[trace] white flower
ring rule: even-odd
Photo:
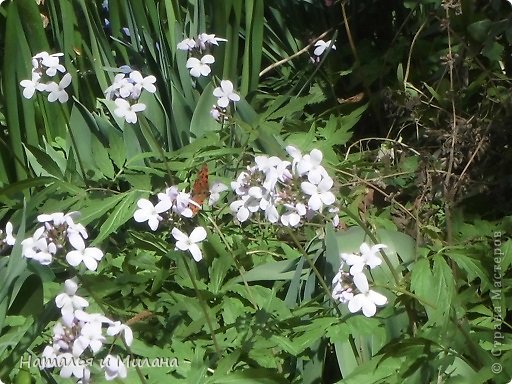
[[[322,158],[323,160],[323,155],[321,151],[317,149],[313,149],[310,153],[305,155],[298,161],[297,166],[297,171],[300,176],[307,174],[309,182],[316,184],[318,184],[322,178],[328,176],[327,172],[321,164]]]
[[[175,186],[170,186],[172,187],[167,188],[165,192],[166,193],[158,193],[158,197],[159,201],[165,201],[169,200],[172,204],[175,201],[179,193],[179,189]]]
[[[187,193],[183,191],[180,191],[176,197],[175,206],[174,204],[173,211],[179,215],[189,218],[193,216],[193,212],[192,211],[189,207],[190,203],[192,202],[190,193]]]
[[[309,208],[315,211],[321,211],[324,205],[332,205],[335,201],[335,197],[333,193],[329,191],[333,185],[333,180],[329,177],[324,177],[318,185],[313,184],[309,182],[301,182],[301,188],[304,193],[310,196],[308,203]]]
[[[117,107],[113,112],[119,117],[124,117],[127,123],[137,123],[137,117],[136,112],[142,111],[146,109],[146,105],[142,103],[136,103],[132,105],[129,102],[122,98],[118,98],[114,101]]]
[[[13,226],[11,222],[7,222],[5,230],[6,238],[5,237],[5,242],[9,245],[13,246],[15,243],[15,238],[13,235]]]
[[[140,90],[136,92],[133,82],[132,82],[127,78],[123,76],[121,79],[118,79],[116,86],[118,90],[118,93],[121,98],[125,98],[132,97],[136,100],[140,95]],[[116,75],[116,77],[118,76],[120,75]]]
[[[47,67],[46,72],[47,76],[55,76],[57,72],[58,71],[62,73],[64,73],[66,70],[64,66],[60,64],[60,61],[59,56],[63,56],[63,53],[57,53],[50,55],[46,56],[46,55],[42,58],[41,63],[45,66]]]
[[[382,263],[381,259],[377,254],[382,248],[386,248],[386,245],[382,244],[377,244],[371,247],[367,243],[362,243],[360,247],[361,255],[341,253],[340,256],[350,267],[350,274],[354,276],[357,274],[362,272],[365,265],[368,265],[372,269],[378,266]]]
[[[73,223],[72,224],[68,224],[68,227],[66,233],[69,241],[72,237],[74,237],[78,236],[84,239],[88,239],[88,234],[86,229],[82,224],[76,223],[77,224]]]
[[[58,356],[57,353],[59,353],[60,347],[57,345],[59,344],[55,344],[50,346],[50,345],[46,346],[42,353],[43,360],[42,358],[41,360],[42,366],[38,367],[42,369],[45,368],[51,368],[56,366],[57,364],[57,360]]]
[[[78,288],[78,286],[76,282],[70,279],[65,281],[65,292],[60,294],[56,296],[55,301],[57,307],[62,309],[61,310],[62,319],[65,325],[71,327],[73,323],[74,317],[74,311],[77,309],[82,309],[88,306],[89,304],[87,300],[75,294]]]
[[[228,187],[224,184],[220,182],[215,182],[211,185],[210,190],[210,194],[208,203],[211,207],[212,206],[216,204],[220,198],[220,194],[228,189]]]
[[[265,218],[270,221],[268,222],[275,223],[279,220],[279,214],[275,205],[271,203],[265,208]]]
[[[57,99],[61,103],[67,102],[69,97],[65,89],[71,82],[72,78],[70,74],[66,73],[62,78],[59,83],[51,82],[46,85],[46,91],[49,92],[48,99],[49,102],[55,102]]]
[[[121,323],[120,321],[116,321],[109,325],[108,330],[107,328],[107,333],[109,336],[113,336],[118,334],[123,333],[124,338],[127,345],[129,346],[132,344],[133,340],[133,333],[130,327],[126,325]]]
[[[259,156],[255,157],[256,169],[257,169],[267,175],[270,172],[274,171],[278,165],[282,161],[279,157],[275,156],[267,157],[269,156],[261,155],[263,156]]]
[[[107,88],[104,93],[105,93],[106,97],[110,100],[114,98],[115,95],[120,96],[120,94],[119,90],[123,84],[128,83],[130,82],[126,81],[125,75],[124,73],[120,73],[116,75],[115,75],[113,84]],[[128,96],[129,94],[131,92],[128,92]]]
[[[202,254],[200,249],[198,243],[202,242],[207,237],[207,233],[203,227],[197,227],[191,232],[190,237],[175,227],[171,232],[173,236],[176,240],[176,247],[183,251],[189,251],[193,257],[196,262],[200,261],[202,258]]]
[[[255,159],[256,169],[264,173],[266,177],[263,183],[263,187],[269,190],[273,189],[279,178],[278,168],[282,162],[281,158],[274,156],[270,157],[266,156],[257,156]]]
[[[89,323],[93,323],[98,325],[101,327],[103,323],[110,324],[114,323],[113,322],[105,316],[99,313],[94,313],[90,314],[81,310],[76,310],[75,313],[75,318],[79,320],[80,321],[82,325]]]
[[[21,243],[22,245],[22,255],[27,258],[33,258],[40,247],[46,242],[46,238],[42,237],[44,231],[44,227],[39,227],[34,233],[32,237],[24,239]]]
[[[348,303],[354,296],[353,291],[352,285],[348,281],[350,275],[347,273],[342,271],[343,263],[338,272],[333,279],[332,283],[333,287],[332,295],[333,299],[334,299],[344,304]]]
[[[317,56],[321,56],[324,52],[329,46],[331,44],[331,40],[325,42],[322,40],[318,40],[315,44],[316,49],[315,47],[314,54]],[[331,47],[331,49],[336,50],[336,46],[333,44]]]
[[[222,108],[227,108],[230,101],[236,102],[240,100],[240,96],[234,92],[234,88],[232,82],[228,80],[222,80],[220,86],[214,89],[213,94],[217,99],[217,105]]]
[[[195,48],[196,44],[195,40],[190,38],[186,38],[176,45],[179,50],[189,51],[193,50]]]
[[[47,238],[43,236],[45,228],[42,227],[37,229],[32,237],[25,239],[21,242],[22,246],[22,255],[27,258],[31,258],[38,261],[41,265],[47,265],[51,264],[53,255],[58,251],[55,244],[51,242],[48,242]]]
[[[292,168],[294,168],[297,163],[298,162],[302,159],[302,155],[300,150],[295,147],[291,145],[287,145],[285,149],[288,154],[293,158],[292,164]]]
[[[132,71],[129,76],[131,80],[135,83],[135,87],[137,87],[141,89],[145,89],[149,92],[151,93],[155,93],[156,92],[156,88],[154,84],[156,81],[156,77],[152,75],[144,77],[143,77],[139,71]]]
[[[88,322],[83,325],[80,331],[80,336],[74,341],[73,346],[73,355],[79,357],[88,347],[95,354],[100,350],[103,345],[103,343],[106,339],[102,334],[102,330],[101,323],[93,322]]]
[[[206,76],[211,73],[211,69],[209,65],[215,62],[214,56],[208,54],[204,56],[200,60],[194,57],[189,58],[186,63],[186,68],[190,69],[190,74],[195,77]]]
[[[233,201],[230,205],[230,209],[234,215],[236,213],[236,217],[239,222],[245,222],[250,217],[251,213],[247,207],[246,204],[248,200],[251,197],[247,196],[242,196],[242,199],[240,200]]]
[[[353,297],[348,303],[348,308],[351,313],[355,313],[362,309],[363,313],[366,317],[372,317],[376,312],[376,305],[385,305],[387,302],[387,298],[383,295],[372,290],[370,290],[366,276],[362,273],[359,273],[353,276],[353,281],[356,287],[360,292]]]
[[[73,219],[79,217],[79,212],[75,211],[66,214],[61,212],[57,212],[50,214],[42,214],[37,216],[37,221],[43,223],[52,222],[56,226],[67,224],[69,226],[75,225]]]
[[[232,181],[230,184],[233,191],[238,195],[243,195],[247,194],[249,187],[247,184],[247,181],[250,177],[251,176],[249,172],[242,171],[238,176],[236,181]]]
[[[281,217],[281,223],[286,226],[295,227],[299,225],[302,216],[305,216],[307,212],[306,205],[299,203],[294,206],[290,204],[284,204],[287,210]]]
[[[95,247],[85,247],[85,243],[83,239],[77,236],[70,239],[69,240],[71,244],[75,249],[75,250],[68,252],[66,256],[66,260],[71,266],[75,267],[83,262],[86,267],[91,271],[95,271],[98,265],[98,261],[102,260],[103,252],[99,249]]]
[[[288,161],[281,161],[281,162],[277,164],[276,169],[278,179],[282,182],[285,183],[293,179],[293,175],[290,171],[289,167],[291,163]]]
[[[106,380],[111,381],[118,377],[121,378],[127,378],[127,369],[124,363],[120,357],[108,354],[105,358],[104,361],[105,376]]]
[[[329,212],[333,214],[332,220],[332,224],[334,227],[338,227],[340,224],[339,209],[340,208],[336,207],[331,206],[330,208],[329,206]]]
[[[39,53],[38,53],[32,57],[32,65],[34,69],[39,68],[43,60],[48,58],[50,56],[48,52],[44,51],[43,51]]]
[[[64,378],[69,378],[73,376],[79,379],[90,376],[90,372],[86,365],[81,361],[74,356],[70,353],[64,353],[58,356],[57,365],[62,367],[59,375]]]
[[[154,206],[149,200],[145,199],[139,199],[137,203],[139,209],[135,211],[134,215],[134,219],[138,222],[143,222],[148,221],[148,224],[152,231],[156,231],[160,222],[163,218],[159,214],[165,212],[171,208],[172,204],[172,200],[162,200]]]
[[[215,34],[210,34],[202,33],[198,35],[197,42],[197,47],[202,51],[206,49],[206,45],[217,45],[218,47],[218,42],[225,42],[228,40],[221,38],[215,37]]]
[[[210,116],[215,120],[219,122],[220,122],[222,118],[222,114],[217,105],[213,105],[211,110],[210,111]]]
[[[303,174],[299,171],[298,167],[300,163],[301,163],[303,158],[302,154],[300,150],[291,145],[287,145],[289,146],[286,146],[286,151],[292,158],[292,171],[294,175],[302,176]],[[301,169],[302,171],[302,169],[303,165]]]
[[[30,80],[22,80],[20,83],[21,86],[24,87],[23,94],[24,97],[28,99],[32,98],[36,90],[41,91],[45,91],[46,89],[46,84],[40,83],[41,75],[38,73],[33,71],[32,74],[32,79]]]

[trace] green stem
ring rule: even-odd
[[[188,264],[188,260],[185,260],[185,266],[186,268],[192,283],[202,309],[205,316],[208,327],[210,331],[211,337],[217,354],[220,359],[221,354],[221,350],[216,338],[216,336],[211,319],[208,313],[208,308],[204,300],[198,287],[189,265]]]
[[[305,250],[302,245],[299,241],[296,236],[290,228],[286,227],[288,233],[291,237],[294,242],[299,249],[299,250],[307,261],[316,276],[326,295],[336,304],[336,301],[332,298],[331,289],[327,285],[323,277],[318,270],[316,266],[311,258]],[[341,318],[342,314],[337,305],[334,305],[336,309]]]
[[[290,228],[286,227],[288,233],[299,250],[307,261],[317,278],[325,293],[334,304],[334,308],[340,320],[343,316],[340,310],[336,301],[332,296],[331,291],[327,285],[323,277],[318,270],[315,265],[313,261],[308,254],[296,236]],[[360,357],[358,351],[354,338],[350,335],[349,341],[356,360],[360,361]]]
[[[221,230],[213,219],[208,215],[208,219],[221,239],[228,250],[230,255],[233,259],[233,261],[240,274],[247,292],[249,299],[255,310],[259,309],[255,301],[247,281],[244,274],[246,272],[244,268],[238,262],[235,257],[232,249],[224,235]]]
[[[172,177],[165,153],[161,145],[159,144],[154,135],[145,116],[141,115],[139,118],[141,128],[144,136],[148,142],[153,152],[158,153],[161,157],[163,163],[169,178],[169,180],[172,180]]]
[[[66,126],[67,126],[70,137],[71,138],[72,146],[76,155],[79,167],[83,177],[84,183],[87,189],[89,186],[85,170],[80,154],[78,150],[78,145],[72,130],[69,124],[70,120],[69,114],[62,104],[61,105],[61,110],[67,122]]]

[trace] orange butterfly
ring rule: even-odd
[[[191,196],[191,200],[194,202],[189,204],[189,207],[192,211],[195,216],[200,209],[204,202],[210,195],[208,177],[208,167],[206,162],[198,173],[192,189]]]

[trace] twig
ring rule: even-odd
[[[492,123],[489,123],[489,124],[483,136],[479,142],[477,146],[473,152],[470,158],[465,166],[453,188],[453,193],[455,194],[456,193],[458,188],[459,188],[463,178],[469,167],[480,150],[481,147],[486,137],[486,134],[490,127]]]
[[[404,86],[407,82],[407,80],[409,76],[410,68],[412,53],[415,43],[421,32],[425,26],[427,21],[424,21],[418,30],[415,34],[411,43],[411,45],[409,51],[404,79]]]
[[[266,73],[279,66],[288,62],[304,53],[308,51],[310,47],[314,45],[316,42],[324,37],[333,30],[329,29],[316,38],[309,44],[303,48],[292,55],[288,57],[278,61],[270,65],[264,69],[259,73],[259,77],[263,76]]]
[[[458,134],[457,119],[455,103],[453,92],[454,92],[454,80],[453,72],[454,62],[450,29],[450,17],[448,9],[446,9],[447,36],[448,38],[448,55],[447,60],[449,71],[450,93],[452,112],[452,129],[451,144],[449,156],[448,168],[444,185],[444,193],[446,201],[445,208],[447,239],[448,244],[451,244],[452,240],[451,211],[451,206],[453,199],[453,189],[449,191],[449,186],[452,175],[452,173],[454,162],[455,142]]]

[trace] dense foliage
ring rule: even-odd
[[[346,0],[107,0],[0,0],[0,306],[0,383],[101,382],[112,379],[128,383],[194,382],[206,383],[509,383],[512,377],[510,297],[512,260],[511,147],[512,97],[512,6],[508,0]],[[83,369],[42,368],[40,358],[54,353],[84,358],[91,380]],[[148,363],[140,367],[93,364],[115,356]]]

